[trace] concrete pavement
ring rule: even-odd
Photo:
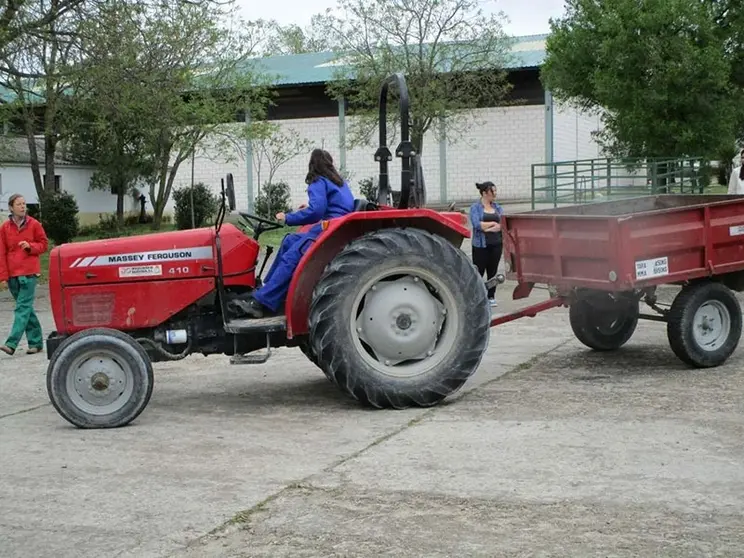
[[[70,426],[50,407],[46,394],[44,355],[0,358],[0,553],[2,557],[54,557],[413,556],[740,556],[744,554],[744,470],[742,463],[744,376],[742,348],[723,368],[693,372],[677,361],[667,344],[663,324],[643,323],[627,347],[614,354],[592,354],[572,338],[565,310],[552,310],[533,319],[522,319],[495,329],[480,371],[454,399],[431,410],[368,411],[342,395],[295,349],[279,350],[265,366],[233,368],[224,357],[192,357],[182,362],[157,364],[155,390],[150,405],[134,424],[114,431],[80,431]],[[0,300],[0,323],[9,324],[12,304]],[[38,301],[45,330],[51,327],[47,300]],[[502,312],[516,307],[501,288]],[[534,303],[546,295],[537,290]]]

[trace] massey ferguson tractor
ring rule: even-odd
[[[377,204],[358,199],[354,213],[323,223],[324,231],[305,254],[294,273],[282,316],[259,319],[235,319],[229,314],[229,301],[246,296],[259,286],[270,250],[259,269],[259,235],[283,225],[254,215],[239,213],[253,228],[252,239],[236,226],[224,222],[227,210],[235,211],[235,195],[231,175],[222,184],[222,203],[214,227],[61,245],[50,256],[50,294],[56,330],[47,340],[49,398],[60,415],[79,428],[105,428],[125,426],[141,414],[149,402],[154,387],[153,362],[179,360],[194,355],[228,354],[232,365],[264,364],[275,347],[298,347],[340,389],[362,403],[378,408],[430,407],[461,388],[478,367],[488,343],[491,320],[485,284],[460,247],[463,238],[470,236],[466,216],[456,212],[438,212],[425,208],[425,189],[420,158],[409,140],[409,101],[405,78],[397,73],[383,83],[380,95],[380,146],[374,156],[380,167]],[[388,164],[392,159],[386,136],[388,86],[397,86],[402,134],[395,154],[402,162],[400,198],[396,208],[391,205]]]

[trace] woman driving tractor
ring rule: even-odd
[[[355,199],[352,191],[336,169],[330,153],[321,149],[316,149],[311,152],[308,172],[305,181],[308,185],[308,205],[294,212],[276,214],[276,220],[290,226],[315,225],[306,232],[287,234],[282,241],[276,257],[261,287],[254,291],[249,298],[232,300],[229,304],[229,309],[236,314],[252,318],[261,318],[268,314],[276,314],[282,309],[294,271],[305,252],[322,231],[321,221],[341,217],[353,211]]]

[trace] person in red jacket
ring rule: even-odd
[[[48,240],[42,225],[35,219],[27,215],[25,199],[19,194],[14,194],[9,199],[10,217],[0,227],[0,284],[6,283],[16,303],[13,326],[5,344],[0,347],[0,351],[10,355],[14,354],[22,337],[25,333],[28,344],[27,354],[35,354],[43,349],[42,329],[33,307],[36,285],[41,272],[40,255],[48,250]]]

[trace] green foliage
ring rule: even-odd
[[[40,220],[48,237],[58,246],[65,243],[71,242],[78,233],[79,227],[78,214],[79,210],[75,197],[64,191],[62,192],[43,192],[40,201]]]
[[[403,72],[406,78],[411,102],[411,139],[416,150],[421,153],[424,135],[440,117],[447,117],[447,136],[452,142],[472,125],[473,108],[490,105],[503,100],[511,88],[503,68],[508,59],[511,44],[504,33],[499,15],[486,16],[476,0],[338,0],[338,6],[315,18],[314,25],[329,42],[338,46],[344,64],[336,73],[336,81],[328,86],[329,96],[349,99],[349,114],[356,116],[349,126],[347,140],[350,147],[366,144],[377,125],[377,104],[381,83],[392,73]],[[391,91],[391,108],[396,100],[397,92]],[[391,110],[390,118],[396,123],[395,111]]]
[[[744,101],[741,87],[737,86],[733,76],[740,73],[741,61],[737,64],[729,43],[734,34],[720,26],[718,10],[723,3],[707,0],[692,2],[688,0],[567,0],[566,16],[551,23],[552,33],[547,42],[547,58],[542,71],[542,78],[557,100],[585,109],[601,111],[606,130],[597,137],[608,153],[616,156],[643,157],[716,156],[723,145],[731,145],[742,129]],[[735,32],[744,37],[742,29]]]
[[[194,227],[192,227],[192,201],[191,186],[182,187],[174,191],[175,211],[175,221],[177,229],[181,230],[204,227],[216,215],[219,205],[219,200],[209,187],[202,183],[196,183],[193,187],[193,201]]]
[[[117,193],[128,192],[133,179],[141,176],[148,185],[155,229],[159,226],[181,164],[204,148],[228,162],[249,133],[246,127],[232,125],[239,111],[247,109],[255,120],[264,115],[269,96],[266,87],[268,81],[250,60],[252,44],[246,40],[241,31],[227,31],[221,27],[222,7],[217,2],[183,2],[179,0],[163,0],[155,4],[115,0],[102,5],[100,18],[88,20],[84,41],[86,52],[86,77],[81,112],[90,116],[82,119],[90,129],[80,135],[82,144],[94,144],[100,164],[109,169],[124,168],[126,173],[109,172],[111,187]]]
[[[275,183],[266,183],[261,189],[255,203],[255,210],[257,215],[269,219],[273,219],[278,212],[286,212],[290,211],[291,192],[288,184],[284,182],[279,182]]]
[[[376,202],[377,196],[377,192],[378,188],[376,180],[372,177],[366,178],[359,181],[359,186],[360,194],[366,199],[370,201]]]

